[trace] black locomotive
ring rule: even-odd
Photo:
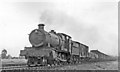
[[[44,29],[44,24],[39,24],[38,27],[38,29],[34,29],[29,35],[29,40],[32,46],[33,47],[25,47],[25,49],[20,51],[20,54],[21,56],[25,56],[26,59],[28,59],[27,65],[29,66],[44,65],[55,65],[64,64],[68,63],[66,64],[73,63],[78,63],[86,59],[94,58],[98,58],[98,55],[94,53],[90,53],[88,52],[89,48],[88,46],[76,41],[73,41],[71,37],[69,35],[62,33],[57,33],[53,30],[49,31],[51,32],[46,32]]]

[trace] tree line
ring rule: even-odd
[[[22,58],[21,56],[17,57],[12,57],[9,53],[7,56],[7,50],[5,49],[3,49],[1,53],[1,58],[4,59],[24,59],[23,55]]]

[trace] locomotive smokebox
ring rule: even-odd
[[[43,24],[38,24],[38,29],[43,30],[44,30],[44,26],[46,25]]]

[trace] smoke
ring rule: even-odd
[[[48,25],[47,26],[53,27],[58,28],[56,29],[62,28],[68,24],[70,24],[71,19],[72,20],[67,14],[60,12],[56,10],[57,11],[53,10],[54,11],[50,10],[44,10],[46,11],[42,12],[40,19],[41,21],[46,22],[44,23]]]
[[[64,13],[57,11],[53,11],[48,10],[44,11],[41,15],[40,20],[41,18],[41,21],[45,22],[46,26],[50,27],[53,26],[55,30],[61,30],[62,32],[67,34],[71,36],[73,39],[74,40],[81,42],[87,43],[88,44],[92,44],[90,45],[97,43],[99,41],[100,37],[99,31],[98,30],[96,26],[86,27],[85,24],[77,20],[75,20],[75,18]]]
[[[117,39],[116,35],[113,34],[109,35],[111,34],[106,34],[102,32],[101,33],[101,29],[100,27],[95,25],[87,26],[85,25],[88,25],[80,20],[78,20],[71,16],[66,14],[66,13],[61,12],[56,10],[50,11],[52,10],[45,10],[45,11],[41,13],[41,15],[40,20],[44,22],[45,22],[46,26],[46,28],[48,27],[49,29],[53,29],[59,32],[65,33],[71,36],[73,38],[71,39],[87,45],[89,46],[90,50],[93,49],[97,49],[104,52],[105,53],[115,55],[117,55],[113,53],[117,51]],[[115,51],[112,50],[116,49],[115,50]]]

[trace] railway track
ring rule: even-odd
[[[5,70],[19,70],[17,69],[21,70],[19,69],[24,69],[28,67],[26,66],[8,66],[4,67],[0,68],[0,69]]]
[[[40,66],[32,67],[28,67],[28,66],[24,64],[25,65],[15,65],[11,66],[13,65],[7,66],[9,65],[4,66],[1,68],[0,69],[5,70],[50,70],[60,67],[71,65],[75,65],[76,64],[71,64],[59,65],[47,66]]]
[[[94,62],[83,62],[83,63],[76,63],[76,64],[53,65],[53,66],[34,66],[34,67],[29,67],[26,64],[20,64],[20,65],[10,65],[9,67],[8,65],[2,67],[2,68],[0,68],[0,69],[2,69],[2,70],[54,70],[60,67],[64,67],[64,66],[77,66],[77,65],[88,64],[89,63],[89,64]],[[94,63],[95,63],[95,62]]]
[[[53,69],[57,67],[61,67],[65,65],[50,66],[41,66],[33,67],[29,67],[26,65],[20,66],[16,65],[18,66],[5,66],[1,68],[0,69],[5,70],[46,70]]]

